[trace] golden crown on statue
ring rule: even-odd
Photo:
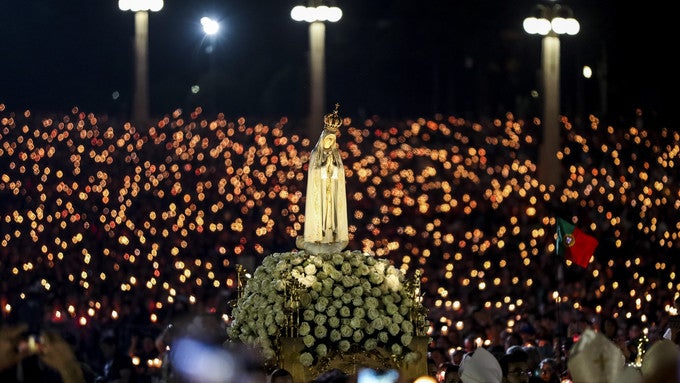
[[[334,112],[324,115],[324,128],[328,130],[333,133],[334,133],[338,130],[342,123],[342,119],[339,117],[338,112],[339,104],[336,102]]]

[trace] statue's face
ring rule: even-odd
[[[328,134],[330,135],[326,135],[323,140],[323,146],[325,149],[329,149],[335,144],[336,138],[334,134]]]

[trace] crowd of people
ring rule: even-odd
[[[592,116],[589,126],[575,126],[564,118],[561,157],[563,185],[543,185],[536,176],[541,121],[516,121],[512,115],[479,123],[442,115],[405,121],[384,121],[376,117],[361,122],[345,117],[337,139],[345,168],[350,236],[349,246],[389,259],[407,275],[421,271],[423,298],[431,325],[431,354],[451,356],[471,343],[491,350],[511,339],[524,347],[530,338],[542,356],[555,359],[557,371],[565,372],[567,351],[587,328],[603,329],[605,321],[615,328],[609,338],[619,344],[628,362],[635,363],[643,338],[647,345],[661,339],[677,309],[673,304],[678,295],[677,267],[672,258],[678,247],[680,197],[675,177],[680,133],[667,127],[646,127],[641,110],[638,119],[625,126],[607,126]],[[101,348],[107,335],[115,334],[115,353],[128,355],[142,374],[157,379],[163,368],[157,338],[180,318],[193,313],[205,314],[225,327],[239,290],[238,264],[252,272],[267,254],[295,250],[295,239],[303,233],[306,167],[315,137],[306,137],[284,117],[274,121],[229,120],[224,116],[203,116],[200,109],[174,112],[149,125],[137,126],[74,109],[63,115],[35,115],[30,111],[12,111],[0,104],[0,242],[0,324],[27,323],[31,329],[57,328],[75,348],[77,358],[92,368],[85,377],[104,377],[107,360]],[[555,256],[555,219],[561,216],[600,241],[588,268],[582,268]]]

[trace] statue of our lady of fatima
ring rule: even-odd
[[[336,104],[335,111],[324,116],[324,128],[316,145],[311,152],[308,173],[305,208],[304,235],[297,238],[296,243],[297,247],[314,254],[339,252],[348,245],[348,226],[344,168],[336,141],[338,130],[343,123],[337,112],[340,105]]]

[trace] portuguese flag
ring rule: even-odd
[[[564,256],[574,263],[586,269],[591,259],[598,244],[597,239],[585,233],[578,228],[561,218],[557,218],[557,233],[556,254],[559,256]]]

